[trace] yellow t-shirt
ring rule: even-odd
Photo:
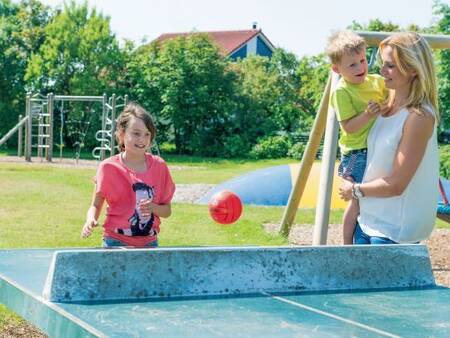
[[[337,118],[339,122],[349,119],[362,113],[366,110],[369,101],[373,101],[381,104],[387,97],[388,91],[385,86],[383,77],[375,74],[368,74],[363,84],[351,84],[341,78],[335,90],[332,94],[330,99],[330,103],[335,110]],[[367,148],[367,136],[376,118],[372,118],[370,122],[368,123],[358,131],[354,133],[346,133],[341,127],[341,135],[339,140],[339,144],[342,154],[348,153],[349,151]]]

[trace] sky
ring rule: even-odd
[[[374,1],[362,0],[229,0],[225,1],[209,0],[88,0],[88,4],[111,18],[111,28],[119,39],[130,39],[140,44],[144,40],[151,41],[164,33],[199,31],[235,30],[250,29],[254,21],[266,36],[275,46],[284,48],[300,57],[307,55],[311,56],[323,52],[327,37],[336,30],[344,29],[354,21],[363,24],[368,24],[370,20],[378,18],[383,22],[391,22],[402,27],[414,24],[424,27],[430,26],[434,21],[432,10],[433,0],[378,0]],[[63,0],[40,0],[44,3],[53,7],[62,5]],[[450,0],[440,0],[442,2],[450,4]],[[75,1],[83,4],[85,0]]]

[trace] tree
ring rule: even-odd
[[[450,50],[448,49],[436,51],[438,70],[439,102],[439,106],[442,120],[441,121],[441,128],[446,129],[450,128],[450,54]],[[438,19],[434,27],[431,28],[431,31],[436,34],[450,35],[450,5],[437,1],[434,5],[434,13]]]
[[[221,56],[217,47],[211,43],[209,36],[202,34],[193,34],[188,36],[166,41],[162,47],[158,59],[158,70],[154,71],[152,75],[160,94],[163,107],[160,115],[162,119],[170,121],[173,132],[174,140],[177,152],[182,153],[215,156],[222,156],[226,138],[231,134],[229,127],[232,119],[234,87],[234,73],[228,70],[228,61]]]
[[[79,6],[73,1],[64,5],[64,9],[55,15],[45,28],[45,40],[32,55],[26,71],[25,77],[32,91],[45,95],[50,92],[60,95],[83,95],[100,96],[104,93],[114,93],[123,83],[123,68],[125,61],[125,57],[114,35],[110,29],[110,18],[98,13],[95,9],[89,10],[87,2]],[[71,103],[67,104],[64,111],[60,110],[66,122],[63,126],[64,132],[63,143],[69,147],[92,147],[98,144],[95,138],[96,131],[101,129],[101,106],[97,103]]]
[[[324,90],[330,70],[330,66],[329,62],[324,54],[320,54],[316,56],[304,57],[301,59],[296,71],[300,79],[300,89],[299,93],[302,110],[309,116],[309,123],[312,123],[311,119],[316,115]]]
[[[161,89],[159,85],[159,80],[161,75],[159,54],[160,56],[160,46],[156,43],[147,44],[137,48],[134,47],[133,43],[129,42],[125,45],[127,58],[125,69],[125,85],[128,89],[130,96],[146,108],[152,115],[155,121],[157,129],[157,142],[162,143],[170,140],[170,135],[171,123],[170,119],[163,117],[161,113],[163,106],[161,98]]]
[[[24,78],[26,70],[32,52],[40,47],[45,37],[44,29],[51,17],[51,13],[48,7],[43,6],[39,1],[31,0],[14,4],[7,0],[0,0],[0,52],[3,57],[0,63],[0,118],[2,122],[0,125],[0,134],[3,134],[16,124],[19,114],[24,115],[25,109],[25,95],[27,86]]]
[[[97,13],[95,9],[89,11],[87,3],[79,6],[74,1],[64,5],[64,10],[55,16],[45,28],[45,41],[32,56],[26,72],[26,80],[30,81],[31,88],[44,94],[50,92],[69,95],[100,95],[107,91],[113,91],[116,87],[117,79],[123,66],[123,56],[115,37],[111,32],[109,18]]]
[[[238,62],[234,68],[238,75],[239,106],[236,115],[238,121],[236,133],[242,137],[248,150],[260,142],[267,144],[276,144],[280,139],[284,145],[291,142],[294,135],[301,132],[310,125],[311,118],[315,113],[311,103],[301,93],[303,83],[302,78],[298,71],[301,63],[294,54],[286,52],[282,49],[276,49],[271,58],[256,56],[250,56]],[[283,136],[282,140],[277,136]],[[274,154],[266,154],[270,157]],[[262,144],[259,148],[264,148]]]

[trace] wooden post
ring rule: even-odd
[[[333,181],[339,131],[339,125],[333,108],[330,106],[328,109],[328,114],[326,126],[322,159],[319,189],[316,207],[315,225],[313,235],[313,245],[325,245],[327,241],[327,234],[328,230],[331,201]],[[331,86],[331,93],[336,86],[339,79],[339,75],[333,72]]]
[[[47,124],[47,128],[48,134],[47,143],[48,149],[47,147],[46,158],[49,163],[50,162],[52,161],[53,153],[53,137],[54,139],[53,129],[54,121],[53,123],[54,107],[54,95],[55,94],[51,93],[48,95],[47,108],[48,117]]]
[[[116,120],[115,122],[116,116],[116,94],[114,94],[112,95],[111,104],[111,127],[110,146],[110,156],[113,156],[115,153],[115,134]]]
[[[325,128],[330,94],[331,80],[331,75],[330,73],[319,107],[309,138],[307,145],[300,164],[300,169],[295,181],[289,197],[288,203],[285,209],[281,223],[280,233],[286,237],[288,236],[298,208],[305,186],[319,147]]]
[[[100,159],[102,162],[105,158],[105,142],[106,120],[107,98],[106,94],[103,94],[102,103],[102,122],[101,144],[100,155]]]
[[[22,155],[22,151],[23,133],[23,125],[19,125],[21,126],[18,129],[18,155],[16,156],[21,157]],[[22,115],[20,113],[19,118],[19,123],[20,123],[22,119]]]
[[[25,157],[26,161],[31,162],[32,150],[32,122],[31,101],[31,95],[27,93],[26,100],[26,114],[28,118],[26,126],[26,138]]]

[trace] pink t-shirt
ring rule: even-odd
[[[147,168],[146,172],[136,172],[124,166],[120,154],[111,157],[101,162],[97,171],[96,180],[96,192],[101,194],[107,202],[106,217],[104,224],[104,236],[116,239],[131,246],[143,246],[155,240],[160,230],[160,218],[154,214],[148,219],[141,216],[136,204],[140,200],[150,198],[155,204],[169,204],[175,191],[175,185],[172,179],[168,168],[164,160],[157,156],[146,154]],[[124,235],[133,233],[133,236]]]

